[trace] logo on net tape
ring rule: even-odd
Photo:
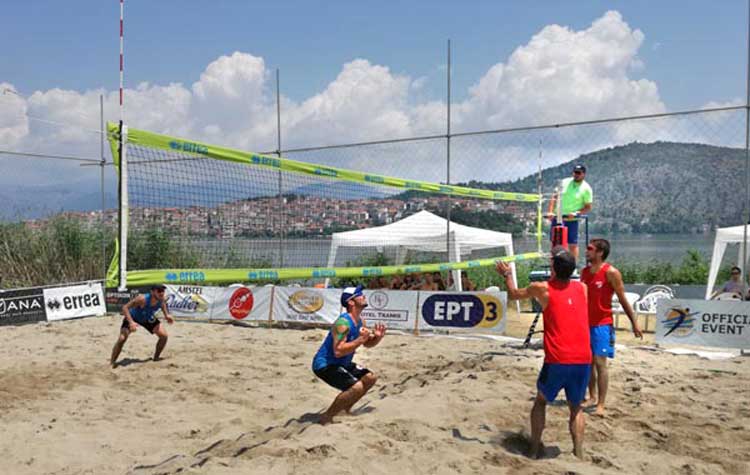
[[[321,309],[324,305],[324,298],[315,291],[307,290],[298,290],[289,297],[288,302],[289,307],[299,313],[306,313],[304,314],[314,313]]]
[[[485,294],[472,295],[466,294],[434,294],[425,300],[421,308],[423,318],[430,326],[443,327],[470,328],[474,327],[491,328],[497,325],[502,320],[502,302],[496,297]]]
[[[672,307],[667,311],[665,316],[661,322],[664,325],[665,329],[664,337],[671,335],[678,337],[686,337],[692,334],[695,328],[695,316],[700,312],[694,312],[690,313],[690,309],[685,307]]]
[[[241,287],[234,291],[229,300],[229,312],[232,317],[239,320],[246,318],[250,313],[253,307],[254,299],[252,292],[248,287]]]
[[[191,153],[204,154],[204,155],[208,154],[208,148],[204,145],[188,142],[172,141],[168,144],[173,150],[177,150]]]
[[[201,282],[205,281],[205,273],[200,271],[184,271],[179,273],[171,272],[165,273],[164,277],[166,281],[171,282]]]
[[[281,168],[281,160],[276,158],[263,156],[259,155],[251,155],[251,161],[253,164],[260,165],[269,166],[275,168]]]
[[[324,176],[333,177],[337,177],[338,175],[338,171],[333,169],[322,167],[318,167],[313,170],[313,173],[317,175]]]

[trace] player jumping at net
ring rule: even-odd
[[[495,270],[505,278],[509,298],[514,300],[536,298],[543,310],[544,334],[544,362],[536,384],[537,392],[531,412],[531,437],[529,455],[533,459],[543,455],[541,438],[545,425],[547,403],[554,402],[560,390],[564,388],[569,410],[569,430],[573,441],[574,453],[580,459],[583,455],[583,442],[585,423],[582,407],[591,371],[591,357],[587,305],[587,290],[584,284],[570,279],[577,265],[572,253],[560,246],[552,248],[551,278],[546,282],[535,282],[525,288],[517,289],[513,281],[510,266],[502,261],[497,262]]]
[[[165,297],[166,286],[159,284],[152,286],[148,294],[139,294],[122,307],[123,318],[118,339],[113,348],[110,361],[112,368],[116,368],[119,355],[130,334],[136,331],[138,324],[158,337],[153,360],[158,361],[168,339],[168,335],[165,327],[155,315],[160,310],[169,324],[175,322],[168,312]]]
[[[591,344],[593,356],[592,372],[589,385],[590,400],[587,405],[596,406],[595,415],[603,416],[605,411],[605,403],[608,387],[608,377],[607,358],[614,358],[615,331],[613,327],[612,300],[613,294],[617,295],[619,302],[631,323],[633,334],[638,338],[642,339],[643,335],[635,317],[633,310],[625,295],[624,286],[622,276],[618,269],[605,262],[610,252],[610,243],[605,239],[593,239],[588,243],[585,253],[588,264],[581,273],[581,281],[587,285],[589,294],[588,306]]]
[[[341,392],[321,417],[320,424],[327,424],[332,422],[334,416],[343,411],[349,414],[354,404],[362,398],[373,386],[377,380],[377,376],[369,370],[354,363],[353,356],[358,347],[363,346],[370,348],[376,346],[384,337],[387,328],[382,324],[376,324],[372,332],[366,327],[361,315],[362,310],[368,305],[362,290],[362,286],[344,288],[341,297],[341,304],[346,310],[336,321],[313,359],[312,369],[316,376]]]

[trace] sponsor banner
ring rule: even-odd
[[[342,289],[328,289],[293,287],[284,287],[276,286],[273,304],[273,321],[280,321],[310,323],[333,323],[342,311],[340,303]]]
[[[167,308],[171,315],[183,318],[187,318],[210,319],[213,305],[226,289],[221,287],[190,286],[188,285],[167,285],[166,298]]]
[[[256,287],[237,284],[228,287],[216,288],[221,291],[217,294],[211,306],[211,319],[243,321],[268,321],[271,304],[272,286]]]
[[[750,303],[741,301],[695,300],[681,299],[662,299],[657,302],[657,315],[656,338],[657,343],[682,344],[727,348],[750,349]]]
[[[141,288],[143,289],[135,288],[122,292],[115,288],[108,288],[105,292],[105,300],[107,312],[114,313],[121,313],[122,307],[139,294],[149,292],[150,288]]]
[[[362,315],[369,327],[377,323],[384,323],[388,328],[413,331],[416,325],[416,317],[418,292],[414,291],[370,290],[363,290],[369,306],[363,310]]]
[[[506,319],[507,293],[503,292],[419,292],[419,329],[458,329],[489,330],[503,333],[505,331]]]
[[[12,290],[0,291],[0,325],[11,325],[46,321],[43,290],[40,288],[31,288],[33,289]]]
[[[93,316],[99,316],[106,313],[106,305],[101,283],[94,283],[66,287],[46,288],[43,291],[44,300],[46,308],[47,320],[52,321]]]

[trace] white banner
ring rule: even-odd
[[[369,306],[363,310],[362,316],[370,327],[377,323],[383,323],[389,328],[411,331],[415,331],[416,321],[418,291],[380,290],[363,290]]]
[[[269,286],[258,287],[254,286],[244,286],[238,284],[228,287],[221,288],[222,292],[217,297],[212,307],[211,319],[243,321],[268,321],[271,303],[271,296],[273,287]]]
[[[664,299],[657,302],[657,312],[656,341],[660,343],[681,344],[727,348],[750,349],[750,302],[707,300]]]
[[[219,296],[224,292],[225,288],[221,287],[215,287],[167,284],[166,297],[167,308],[171,315],[178,317],[187,318],[210,319],[213,305]]]
[[[43,293],[46,310],[47,320],[51,321],[83,317],[104,315],[106,312],[106,305],[102,288],[101,283],[93,283],[66,287],[50,288],[43,289]]]
[[[507,292],[419,292],[419,330],[443,328],[444,329],[489,330],[501,333],[505,331],[506,319]]]
[[[342,289],[328,289],[293,287],[275,287],[275,293],[273,305],[273,321],[284,321],[310,323],[333,323],[343,310],[340,304]]]
[[[254,320],[269,320],[271,287],[264,287],[244,286],[239,284],[228,287],[193,286],[187,285],[167,285],[167,306],[170,314],[177,317],[215,320]]]

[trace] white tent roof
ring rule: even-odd
[[[421,211],[413,215],[388,225],[332,234],[332,247],[360,247],[395,246],[413,250],[439,252],[446,250],[447,220],[426,211]],[[460,250],[460,254],[467,254],[474,250],[498,247],[508,247],[512,250],[512,234],[465,226],[451,222],[450,230]]]
[[[448,221],[427,211],[421,211],[413,215],[388,225],[333,234],[328,263],[328,267],[334,267],[338,247],[385,247],[390,246],[398,248],[397,264],[403,263],[406,250],[413,250],[431,252],[444,252],[447,247]],[[461,262],[461,255],[469,254],[472,250],[500,247],[504,248],[506,255],[514,255],[511,234],[466,226],[450,222],[451,245],[448,255],[450,262]],[[452,271],[454,282],[456,282],[457,290],[461,290],[460,271]],[[515,264],[511,263],[513,281],[517,283]]]
[[[722,259],[725,251],[728,244],[739,243],[743,243],[745,232],[745,225],[736,226],[717,229],[714,245],[707,285],[705,299],[709,298],[714,287]],[[740,249],[740,257],[739,262],[743,263],[747,262],[746,257],[742,255],[743,251],[742,246]],[[739,264],[746,276],[747,271],[745,264]],[[750,238],[750,226],[747,233]]]

